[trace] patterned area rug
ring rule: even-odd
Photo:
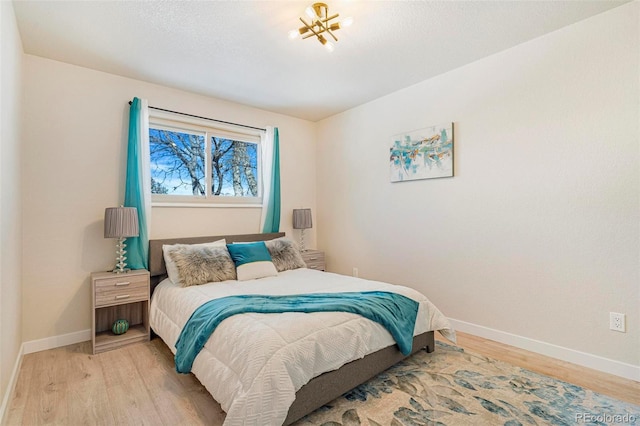
[[[466,352],[460,348],[438,342],[436,351],[431,354],[421,351],[390,369],[297,422],[296,426],[313,425],[333,426],[344,425],[396,426],[433,425],[573,425],[640,424],[640,407],[611,398],[562,381],[479,355]]]

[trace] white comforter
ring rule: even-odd
[[[220,324],[195,360],[191,370],[227,413],[224,425],[282,425],[297,391],[312,378],[395,343],[391,335],[382,325],[355,314],[330,312],[324,313],[241,314],[228,318]],[[420,302],[414,335],[433,330],[440,330],[443,335],[453,340],[455,335],[447,319],[425,296],[410,288],[302,268],[296,270],[281,272],[278,276],[242,282],[229,281],[184,288],[176,286],[168,279],[157,285],[151,302],[150,319],[151,326],[175,354],[175,343],[183,327],[194,311],[208,300],[239,294],[271,294],[276,295],[380,290],[396,292]]]

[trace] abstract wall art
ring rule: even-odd
[[[393,136],[390,151],[390,178],[391,182],[447,177],[453,177],[453,122],[445,125],[438,125],[408,132]]]

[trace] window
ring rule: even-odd
[[[209,205],[231,204],[238,205],[257,205],[261,203],[262,190],[261,178],[259,133],[243,133],[234,128],[218,128],[217,124],[194,119],[178,120],[172,115],[169,120],[166,113],[161,116],[151,116],[149,127],[150,160],[152,203],[157,206],[182,204]]]

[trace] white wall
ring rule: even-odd
[[[24,341],[30,341],[90,329],[90,272],[111,268],[115,260],[115,241],[103,239],[103,219],[105,207],[116,206],[123,202],[129,101],[135,96],[148,99],[150,105],[259,127],[270,125],[278,127],[280,132],[282,195],[281,230],[293,236],[291,226],[292,209],[301,206],[315,208],[315,124],[309,122],[240,105],[28,55],[24,57],[25,108],[23,190],[28,195],[24,200]],[[234,208],[153,208],[150,238],[259,232],[260,209]]]
[[[408,285],[423,291],[450,318],[634,365],[640,366],[640,260],[639,57],[639,5],[636,1],[319,122],[317,147],[318,243],[326,252],[329,270],[349,274],[357,266],[361,276]],[[390,184],[388,160],[392,134],[447,122],[455,122],[455,177]],[[609,311],[627,313],[627,333],[608,331]]]
[[[4,401],[18,357],[22,341],[21,320],[22,313],[21,296],[21,256],[22,252],[21,231],[20,150],[21,77],[23,49],[17,28],[12,3],[1,1],[0,6],[0,38],[2,42],[0,53],[0,187],[0,401]],[[0,409],[0,422],[2,413]]]

